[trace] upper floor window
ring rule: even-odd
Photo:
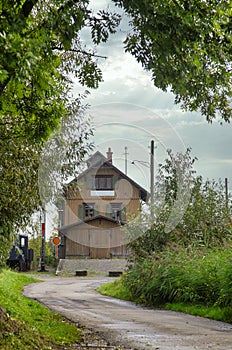
[[[107,175],[96,175],[94,179],[94,186],[95,190],[112,190],[113,188],[113,176]]]
[[[92,218],[94,215],[94,203],[83,203],[84,209],[84,217],[87,218]]]
[[[121,214],[122,207],[122,203],[111,203],[111,215],[114,220],[121,221],[122,217],[122,212]]]
[[[87,203],[85,202],[78,205],[78,216],[79,220],[85,220],[93,218],[98,215],[98,206],[94,203]]]

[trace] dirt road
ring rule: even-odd
[[[123,345],[131,349],[184,350],[193,350],[197,349],[204,350],[208,349],[219,350],[232,350],[232,325],[175,312],[160,310],[156,310],[135,305],[134,303],[120,301],[116,299],[103,296],[94,290],[101,284],[109,282],[112,278],[103,278],[99,277],[87,278],[73,278],[45,277],[43,282],[30,285],[24,288],[24,295],[37,300],[41,302],[50,308],[74,321],[100,332],[107,339],[113,344]]]

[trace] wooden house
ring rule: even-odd
[[[87,161],[87,169],[76,179],[69,183],[67,187],[66,196],[63,208],[62,225],[60,231],[63,238],[63,246],[60,247],[60,258],[95,258],[104,259],[116,257],[125,257],[128,253],[126,247],[126,238],[122,226],[139,213],[141,205],[141,201],[147,201],[148,196],[148,192],[117,168],[113,165],[111,149],[109,147],[106,157],[98,151]]]

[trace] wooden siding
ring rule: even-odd
[[[68,191],[67,199],[65,205],[65,213],[64,224],[67,225],[75,223],[81,220],[80,215],[78,211],[79,206],[83,204],[84,202],[89,203],[95,203],[97,213],[100,215],[107,216],[107,205],[110,205],[110,203],[122,203],[122,207],[126,207],[126,221],[129,218],[137,215],[140,208],[140,193],[139,189],[131,184],[128,180],[124,179],[120,179],[117,174],[113,169],[101,167],[97,173],[98,175],[111,175],[119,179],[114,189],[114,196],[92,196],[91,191],[89,178],[97,174],[92,168],[78,183],[77,187],[73,189]]]
[[[121,213],[118,217],[120,221],[127,222],[132,218],[139,214],[141,202],[141,188],[128,178],[123,176],[116,168],[109,166],[103,164],[97,168],[89,168],[77,182],[73,182],[67,191],[66,200],[64,204],[64,221],[63,219],[64,230],[66,225],[73,225],[66,228],[64,252],[65,258],[95,258],[104,259],[118,257],[124,257],[128,255],[126,244],[125,234],[121,226],[115,221],[109,220],[112,216],[112,205],[114,205],[116,216],[121,207]],[[98,182],[99,190],[95,190],[93,184],[95,175],[103,177],[112,177],[112,189],[109,182]],[[91,210],[86,209],[89,215],[87,219],[84,214],[84,202],[88,205]],[[103,188],[108,186],[108,190]]]
[[[102,259],[116,257],[125,257],[128,253],[125,244],[125,233],[123,232],[122,227],[114,223],[108,221],[104,219],[97,219],[92,221],[90,226],[84,223],[76,226],[69,230],[68,234],[66,236],[66,258],[80,257],[97,258]]]

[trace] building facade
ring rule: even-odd
[[[123,226],[130,220],[137,215],[141,207],[141,201],[147,201],[148,196],[148,192],[117,168],[113,164],[111,149],[109,147],[106,158],[102,153],[97,152],[88,160],[87,164],[88,168],[76,179],[71,182],[67,187],[66,194],[66,199],[64,203],[62,225],[60,231],[63,237],[63,247],[60,247],[60,258],[104,258],[125,257],[128,253],[126,246],[127,239],[123,230]]]

